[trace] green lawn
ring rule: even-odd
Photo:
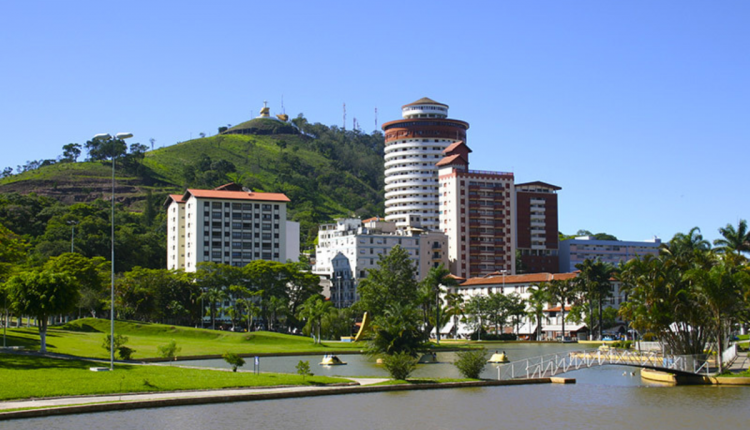
[[[159,356],[157,348],[174,340],[181,349],[177,356],[221,355],[228,351],[241,354],[318,353],[329,353],[333,351],[360,350],[365,347],[364,343],[325,342],[321,345],[314,344],[311,338],[268,332],[237,333],[168,325],[120,321],[116,321],[115,332],[128,337],[127,347],[135,349],[132,359],[154,358]],[[49,352],[67,354],[81,357],[100,358],[108,358],[109,354],[102,346],[106,335],[110,330],[110,320],[87,318],[48,329],[47,346]],[[38,329],[33,328],[9,329],[7,342],[9,346],[23,346],[27,349],[39,350],[39,338]]]
[[[114,372],[93,372],[88,369],[102,364],[79,360],[63,360],[21,355],[0,354],[0,400],[81,395],[206,389],[295,385],[318,385],[349,381],[345,379],[316,376],[304,378],[297,375],[262,373],[256,376],[253,373],[190,369],[156,365],[116,365]]]

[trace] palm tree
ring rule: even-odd
[[[543,286],[543,283],[530,286],[529,291],[530,295],[527,301],[529,308],[528,317],[536,319],[537,329],[536,341],[541,339],[542,319],[550,320],[544,316],[544,310],[550,299],[548,292]]]
[[[201,296],[201,298],[207,300],[209,304],[211,320],[211,326],[215,331],[215,324],[217,309],[217,303],[222,302],[227,299],[227,293],[222,288],[218,287],[211,287],[206,289]]]
[[[323,318],[334,305],[329,301],[325,301],[321,296],[317,295],[307,299],[298,311],[298,318],[302,319],[306,319],[306,323],[305,328],[309,329],[315,340],[318,345],[321,341],[321,327]],[[314,336],[317,330],[317,338]]]
[[[730,224],[723,228],[719,228],[719,231],[723,238],[714,240],[714,244],[717,252],[733,252],[737,254],[740,254],[744,252],[750,252],[750,231],[748,231],[747,221],[743,219],[739,221],[738,225],[736,229]]]
[[[565,335],[565,306],[576,297],[577,289],[575,284],[569,280],[554,280],[544,283],[549,296],[553,299],[553,301],[561,304],[562,328],[562,336],[564,341]]]
[[[711,246],[709,242],[703,238],[698,227],[693,227],[687,234],[681,233],[676,233],[668,243],[662,244],[661,250],[662,252],[675,257],[684,257],[698,251],[708,251]]]
[[[443,287],[448,288],[454,287],[459,284],[451,274],[449,270],[445,268],[442,263],[437,267],[431,268],[422,283],[423,301],[423,308],[427,313],[430,307],[429,303],[434,303],[435,307],[435,319],[436,341],[438,345],[440,342],[440,333],[441,323],[440,312],[442,305],[442,301],[440,297]],[[425,315],[426,330],[425,331],[428,336],[432,328],[429,322],[429,318]]]
[[[445,314],[453,318],[453,329],[452,329],[454,337],[456,336],[458,329],[459,318],[465,314],[463,308],[464,304],[464,300],[463,296],[459,293],[448,293],[446,296],[447,305],[445,310]]]
[[[742,264],[738,265],[738,259],[727,256],[723,258],[714,254],[712,267],[708,269],[701,267],[696,267],[684,273],[684,278],[694,282],[698,298],[712,315],[715,335],[719,372],[723,371],[723,361],[722,356],[725,340],[724,333],[738,318],[747,308],[743,295],[750,285],[750,273],[743,269]]]
[[[602,340],[603,318],[603,300],[613,295],[610,280],[614,268],[610,265],[602,262],[598,260],[594,261],[587,259],[582,263],[576,264],[575,267],[581,271],[580,275],[576,280],[579,284],[581,290],[589,303],[589,309],[592,308],[591,304],[594,300],[598,302],[598,339]],[[589,320],[593,321],[591,313],[589,311]]]

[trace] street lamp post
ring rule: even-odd
[[[115,273],[115,230],[114,226],[115,220],[115,161],[116,155],[113,146],[111,155],[112,161],[112,185],[111,208],[111,293],[110,316],[110,370],[114,370],[114,341],[115,331],[114,327],[115,304],[114,295]],[[116,133],[115,140],[124,140],[133,137],[132,133]],[[93,138],[109,142],[107,141],[113,140],[110,134],[96,134]]]
[[[68,223],[66,224],[71,225],[72,229],[71,238],[71,253],[74,253],[74,241],[75,227],[78,223],[78,221],[74,220],[70,220],[66,222]]]

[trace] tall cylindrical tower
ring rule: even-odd
[[[385,123],[382,127],[385,135],[385,212],[387,221],[396,221],[398,228],[405,228],[411,220],[420,222],[422,227],[431,230],[438,230],[439,222],[438,170],[435,164],[443,158],[443,150],[451,144],[460,141],[466,141],[466,132],[470,125],[466,122],[448,118],[448,105],[437,102],[428,98],[423,98],[412,103],[402,106],[402,119]]]

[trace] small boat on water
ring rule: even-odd
[[[325,355],[323,359],[319,364],[322,365],[346,365],[347,363],[342,361],[340,358],[335,355]]]
[[[501,353],[495,352],[488,361],[488,363],[507,363],[510,361],[504,351]]]

